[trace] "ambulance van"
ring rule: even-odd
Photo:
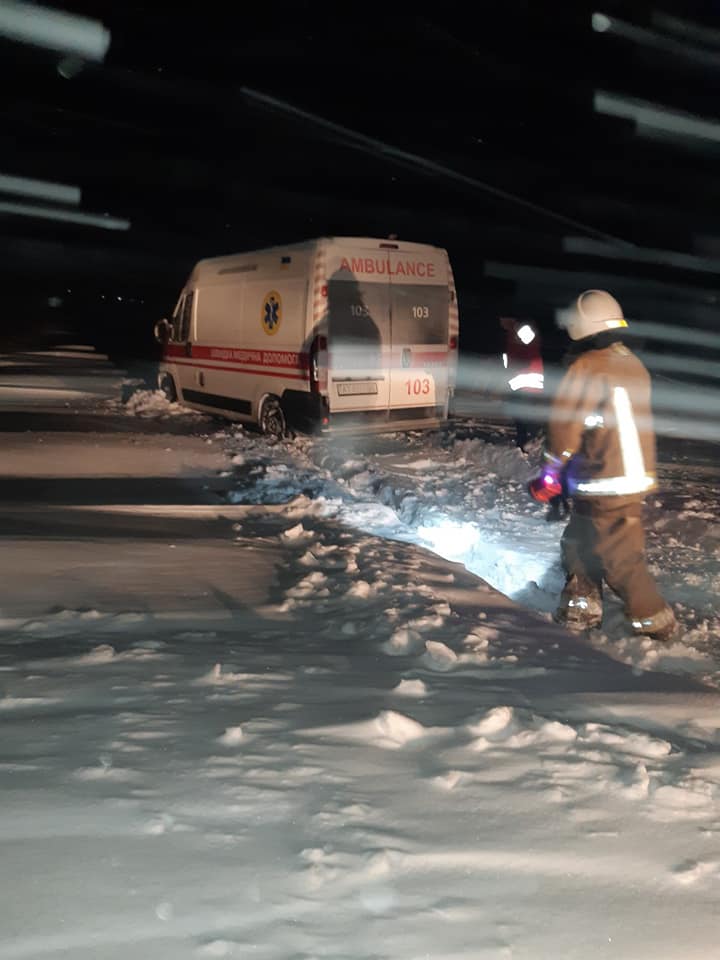
[[[452,270],[446,250],[431,245],[393,240],[342,237],[320,239],[200,261],[190,275],[170,319],[157,324],[154,333],[163,346],[158,383],[169,399],[194,409],[253,424],[269,435],[284,436],[290,427],[303,431],[391,431],[439,426],[447,419],[455,384],[458,355],[458,307]]]

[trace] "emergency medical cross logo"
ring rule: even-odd
[[[270,291],[264,298],[261,314],[261,321],[266,334],[271,335],[276,334],[281,322],[281,296],[275,291]]]

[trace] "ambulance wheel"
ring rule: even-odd
[[[170,374],[164,374],[161,379],[159,385],[167,400],[172,403],[176,402],[178,398],[176,389],[173,378]]]
[[[287,433],[287,427],[285,417],[278,399],[274,397],[267,397],[262,403],[259,421],[259,425],[263,434],[277,439],[281,439],[285,437]]]

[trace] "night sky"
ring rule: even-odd
[[[328,235],[389,236],[448,248],[458,283],[462,349],[480,354],[497,348],[499,315],[534,317],[554,349],[554,309],[590,285],[611,289],[632,317],[717,330],[720,263],[720,4],[716,2],[573,3],[431,4],[235,4],[142,4],[76,0],[54,8],[99,21],[111,34],[107,54],[97,63],[3,38],[0,44],[3,95],[2,174],[80,187],[80,204],[72,205],[1,193],[0,232],[7,279],[3,342],[19,342],[32,331],[65,328],[120,356],[141,356],[150,350],[152,325],[173,307],[180,287],[196,259]],[[126,230],[27,215],[33,205],[130,221]]]

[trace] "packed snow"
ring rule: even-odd
[[[626,635],[618,603],[609,602],[603,629],[588,642],[574,637],[550,619],[562,583],[558,544],[563,527],[527,498],[526,482],[540,462],[541,438],[523,455],[499,410],[468,395],[448,429],[359,438],[298,436],[275,444],[247,429],[183,410],[151,390],[129,389],[123,373],[87,350],[77,348],[4,361],[0,417],[3,559],[0,586],[0,714],[6,731],[0,756],[2,897],[0,901],[0,957],[110,960],[220,957],[355,960],[600,958],[688,960],[716,956],[720,926],[715,905],[720,877],[720,610],[720,533],[717,447],[661,441],[660,490],[648,502],[649,561],[683,625],[684,637],[669,645]]]

